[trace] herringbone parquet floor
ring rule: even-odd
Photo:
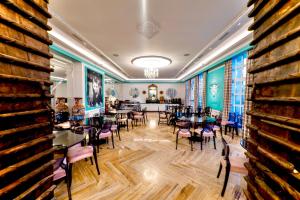
[[[190,148],[188,140],[183,138],[179,140],[178,150],[175,150],[175,135],[172,128],[165,125],[157,126],[157,114],[149,114],[147,125],[141,125],[132,129],[127,132],[126,129],[121,129],[121,137],[122,141],[115,140],[116,146],[113,150],[111,144],[101,146],[100,152],[98,155],[98,160],[101,172],[101,176],[98,176],[94,165],[89,162],[81,161],[74,165],[73,172],[72,197],[76,200],[203,200],[234,199],[234,191],[237,185],[243,185],[242,176],[231,172],[225,196],[221,199],[220,194],[224,178],[224,169],[219,179],[216,178],[222,148],[220,136],[217,137],[217,150],[214,150],[212,141],[204,145],[201,152],[199,143],[195,143],[193,152]],[[55,192],[56,199],[67,199],[66,183],[61,182],[58,186]],[[239,137],[232,140],[228,137],[226,137],[229,143],[238,145]],[[245,199],[242,195],[240,199]]]

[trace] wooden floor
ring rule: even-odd
[[[148,116],[147,125],[135,127],[127,132],[125,129],[121,129],[122,142],[116,139],[116,148],[112,149],[111,143],[102,146],[98,155],[98,160],[101,172],[101,176],[97,176],[96,167],[89,162],[83,161],[74,164],[73,173],[72,195],[73,199],[84,200],[162,200],[183,200],[187,199],[192,200],[199,200],[234,199],[234,192],[240,185],[244,185],[242,176],[232,173],[230,177],[225,197],[221,199],[220,194],[223,183],[224,175],[223,171],[219,180],[216,176],[221,156],[221,143],[220,136],[217,137],[217,150],[214,150],[212,141],[204,145],[201,152],[199,143],[195,143],[194,147],[194,151],[190,151],[190,146],[187,139],[181,138],[179,142],[178,150],[175,150],[175,136],[172,128],[165,125],[157,126],[157,115],[153,113]],[[58,186],[55,192],[56,199],[67,199],[66,184],[62,181]],[[239,137],[232,141],[228,136],[228,143],[233,143],[238,146]],[[243,194],[239,199],[244,199]]]

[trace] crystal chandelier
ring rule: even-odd
[[[158,77],[159,75],[159,70],[156,68],[145,68],[144,71],[144,76],[149,79],[154,79]]]

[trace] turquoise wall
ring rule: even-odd
[[[207,96],[207,106],[211,107],[213,109],[221,111],[223,110],[224,89],[224,76],[225,70],[224,66],[223,66],[210,70],[207,74],[207,90],[206,88]]]

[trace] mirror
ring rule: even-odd
[[[157,92],[158,94],[157,87],[157,86],[153,84],[151,85],[149,85],[148,88],[148,95],[149,99],[154,100],[158,99],[158,97],[156,96],[158,96]]]

